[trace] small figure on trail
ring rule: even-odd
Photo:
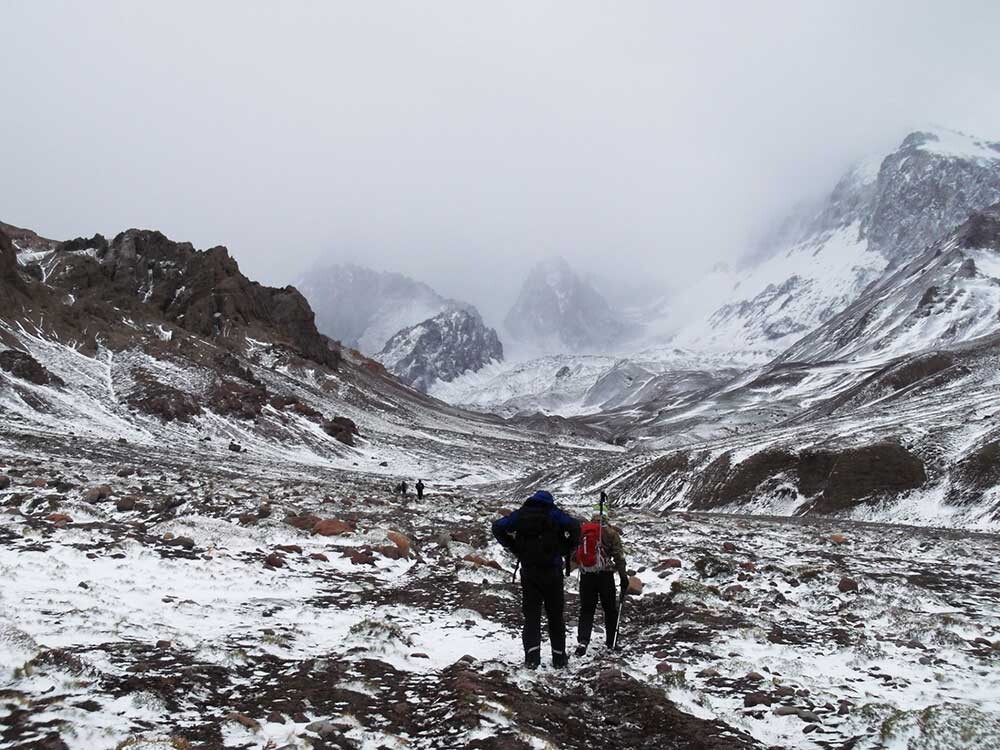
[[[422,499],[424,491],[425,485],[423,484],[422,479],[418,479],[417,483],[415,484],[415,488],[418,500]]]
[[[583,524],[581,531],[581,543],[577,549],[575,562],[580,571],[580,613],[578,625],[576,656],[584,656],[589,646],[597,604],[599,599],[604,613],[605,637],[607,648],[615,649],[619,612],[619,603],[616,593],[624,598],[628,589],[629,581],[621,538],[617,531],[608,524],[604,511],[607,495],[602,491],[600,510],[588,523]],[[616,571],[620,584],[617,593],[614,579]]]
[[[545,610],[554,668],[562,668],[568,665],[564,613],[564,562],[580,542],[580,523],[557,507],[551,494],[543,490],[536,492],[517,510],[493,523],[492,531],[498,542],[517,557],[521,580],[523,623],[522,637],[526,666],[533,669],[541,664],[541,612]]]
[[[394,493],[402,496],[406,496],[408,492],[408,488],[407,484],[404,479],[396,485],[394,489]]]

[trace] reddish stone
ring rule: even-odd
[[[353,527],[348,523],[334,519],[323,519],[317,521],[312,527],[312,533],[325,536],[337,536],[347,534],[354,531]]]
[[[64,525],[68,523],[72,523],[72,518],[68,515],[61,513],[52,513],[45,517],[49,521],[55,524],[60,525]]]
[[[309,555],[309,559],[319,561],[325,562],[329,562],[329,558],[325,554],[321,553],[312,553]]]
[[[411,546],[411,542],[409,538],[399,532],[393,531],[387,532],[387,536],[399,550],[401,557],[409,557]]]

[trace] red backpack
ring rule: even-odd
[[[585,572],[599,572],[605,570],[605,556],[602,535],[602,524],[595,522],[588,522],[581,525],[581,541],[577,549],[576,560],[579,567]]]

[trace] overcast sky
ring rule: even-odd
[[[140,226],[204,247],[225,243],[252,278],[285,284],[320,256],[402,271],[482,307],[490,320],[503,314],[532,260],[556,253],[611,286],[626,278],[677,285],[717,261],[745,253],[749,239],[794,203],[828,189],[851,159],[895,144],[907,130],[932,122],[1000,140],[1000,67],[995,54],[1000,2],[884,2],[469,2],[53,2],[0,2],[0,155],[0,219],[59,239]]]

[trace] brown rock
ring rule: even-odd
[[[353,565],[375,565],[375,559],[373,551],[369,549],[359,549],[348,552],[347,555]]]
[[[847,542],[847,538],[840,534],[832,534],[829,538],[832,543],[838,545],[842,545]]]
[[[858,591],[858,584],[856,580],[848,577],[843,577],[838,584],[838,588],[841,593],[856,592]]]
[[[657,569],[663,570],[673,568],[682,568],[682,561],[678,559],[665,559],[658,564]]]
[[[387,536],[399,550],[402,557],[409,557],[411,546],[411,542],[409,538],[399,532],[393,531],[387,532]]]
[[[5,475],[0,475],[0,490],[4,490],[8,489],[11,485],[12,481],[9,476]]]
[[[626,593],[630,595],[637,595],[641,594],[644,586],[643,582],[636,576],[630,576],[627,591]]]
[[[309,555],[309,559],[317,561],[325,562],[329,562],[329,558],[325,554],[321,553],[312,553]]]
[[[83,498],[84,501],[90,503],[96,503],[110,497],[112,493],[112,488],[108,485],[99,485],[88,490],[84,493]]]
[[[275,550],[286,553],[295,554],[301,554],[303,550],[300,546],[296,545],[276,545]]]
[[[285,566],[285,559],[277,552],[272,552],[265,558],[264,563],[265,567],[277,568],[281,568]]]
[[[751,561],[744,561],[739,564],[739,567],[743,570],[748,572],[752,572],[756,570],[755,564]]]
[[[772,711],[776,715],[781,716],[798,715],[799,709],[798,707],[785,705],[779,705]]]
[[[123,497],[118,500],[116,504],[116,509],[121,512],[126,512],[135,510],[136,504],[136,499],[133,497]]]
[[[735,544],[727,541],[723,543],[722,548],[723,551],[729,553],[734,553],[737,549]]]
[[[48,483],[45,479],[41,478],[37,478],[31,482],[31,486],[38,488],[42,488],[46,487]]]
[[[487,567],[502,571],[502,568],[496,561],[487,559],[479,555],[478,555],[472,553],[464,555],[461,559],[478,567]]]
[[[45,519],[57,525],[64,525],[72,522],[72,518],[68,515],[61,513],[50,513]]]
[[[672,665],[666,662],[659,662],[656,666],[657,673],[661,673],[660,674],[673,672],[673,668]]]
[[[259,731],[261,727],[257,721],[243,714],[232,712],[226,715],[225,720],[231,722],[236,722],[253,731]]]
[[[745,680],[753,682],[760,682],[765,680],[765,677],[756,671],[752,671],[745,676]]]
[[[355,530],[349,523],[334,519],[323,519],[317,521],[312,528],[312,533],[324,536],[337,536],[350,533]]]
[[[744,707],[750,708],[758,706],[771,706],[772,702],[772,698],[768,693],[761,691],[754,691],[744,696]]]
[[[156,643],[156,648],[160,650],[169,650],[172,646],[172,642],[169,640],[158,640]]]

